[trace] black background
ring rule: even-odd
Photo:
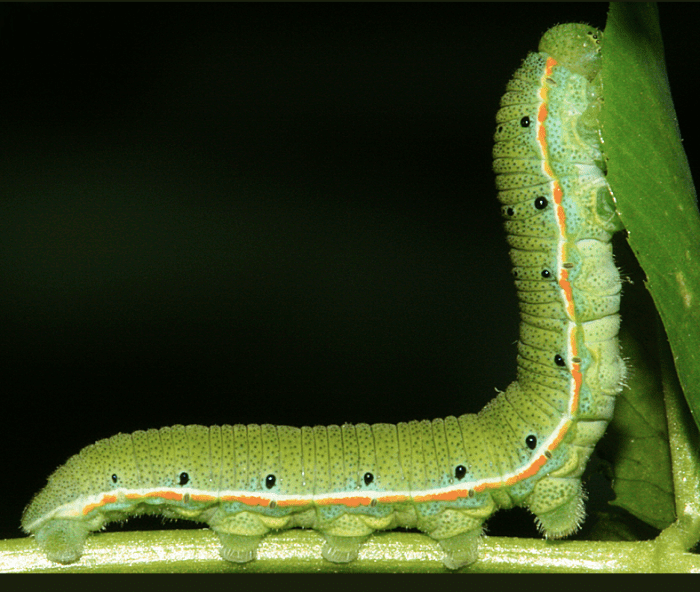
[[[546,29],[559,22],[582,21],[604,28],[607,4],[552,4],[60,5],[0,5],[0,265],[2,512],[0,537],[18,537],[21,510],[59,464],[88,444],[117,433],[175,424],[268,423],[307,425],[350,422],[395,422],[476,411],[514,379],[517,309],[491,169],[493,121],[506,82]],[[671,86],[692,167],[697,153],[698,4],[659,6]]]

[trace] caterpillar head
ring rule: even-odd
[[[575,23],[568,23],[555,26],[548,30],[541,39],[539,46],[539,51],[553,56],[563,65],[571,71],[586,77],[589,81],[593,80],[600,70],[601,66],[601,50],[602,32],[595,28],[587,25]]]

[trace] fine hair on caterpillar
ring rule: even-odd
[[[236,563],[254,560],[259,542],[269,532],[296,527],[317,529],[324,537],[323,557],[332,562],[351,562],[372,532],[400,527],[417,528],[440,543],[446,568],[456,569],[476,561],[484,523],[495,511],[522,505],[530,510],[545,538],[563,538],[579,529],[585,514],[581,477],[591,452],[612,418],[615,396],[620,392],[626,371],[618,347],[620,276],[612,258],[611,237],[621,227],[605,177],[600,134],[602,97],[600,31],[576,24],[556,26],[543,36],[538,51],[529,55],[508,84],[496,117],[494,168],[519,301],[521,318],[516,380],[478,413],[412,422],[301,427],[264,425],[176,426],[118,435],[89,445],[57,469],[23,512],[22,525],[52,562],[71,563],[81,559],[87,535],[110,522],[138,514],[155,514],[204,522],[219,536],[222,558]]]

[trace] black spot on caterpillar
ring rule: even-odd
[[[252,560],[261,537],[271,530],[303,526],[316,528],[326,539],[323,556],[337,562],[353,560],[371,532],[400,525],[418,528],[441,543],[446,567],[457,568],[475,561],[484,521],[499,508],[520,505],[530,508],[547,538],[559,538],[577,530],[584,516],[580,477],[591,449],[605,430],[625,374],[617,342],[620,283],[609,240],[619,226],[603,172],[598,119],[601,100],[599,32],[581,25],[564,25],[547,32],[537,53],[530,54],[508,85],[498,113],[494,165],[520,302],[521,318],[517,380],[476,415],[393,424],[296,427],[264,425],[180,426],[118,435],[87,447],[56,471],[26,509],[21,522],[51,560],[68,564],[81,558],[86,534],[128,514],[146,511],[204,521],[219,535],[224,559],[239,562]]]

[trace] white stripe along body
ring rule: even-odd
[[[522,505],[533,511],[545,536],[556,539],[577,530],[584,516],[581,476],[590,453],[611,419],[615,396],[621,390],[625,372],[617,341],[620,280],[609,243],[619,224],[604,175],[599,133],[602,84],[600,80],[600,32],[584,25],[561,25],[546,32],[538,53],[531,53],[509,83],[498,112],[494,164],[521,309],[517,380],[476,415],[393,424],[294,427],[266,425],[180,426],[118,435],[87,447],[57,470],[24,511],[22,524],[52,560],[68,564],[80,558],[87,533],[132,514],[151,513],[206,522],[221,538],[223,558],[239,562],[252,560],[261,537],[273,529],[313,527],[325,535],[324,557],[337,562],[353,560],[365,538],[375,530],[414,526],[441,542],[446,567],[455,568],[475,561],[483,522],[498,509]]]

